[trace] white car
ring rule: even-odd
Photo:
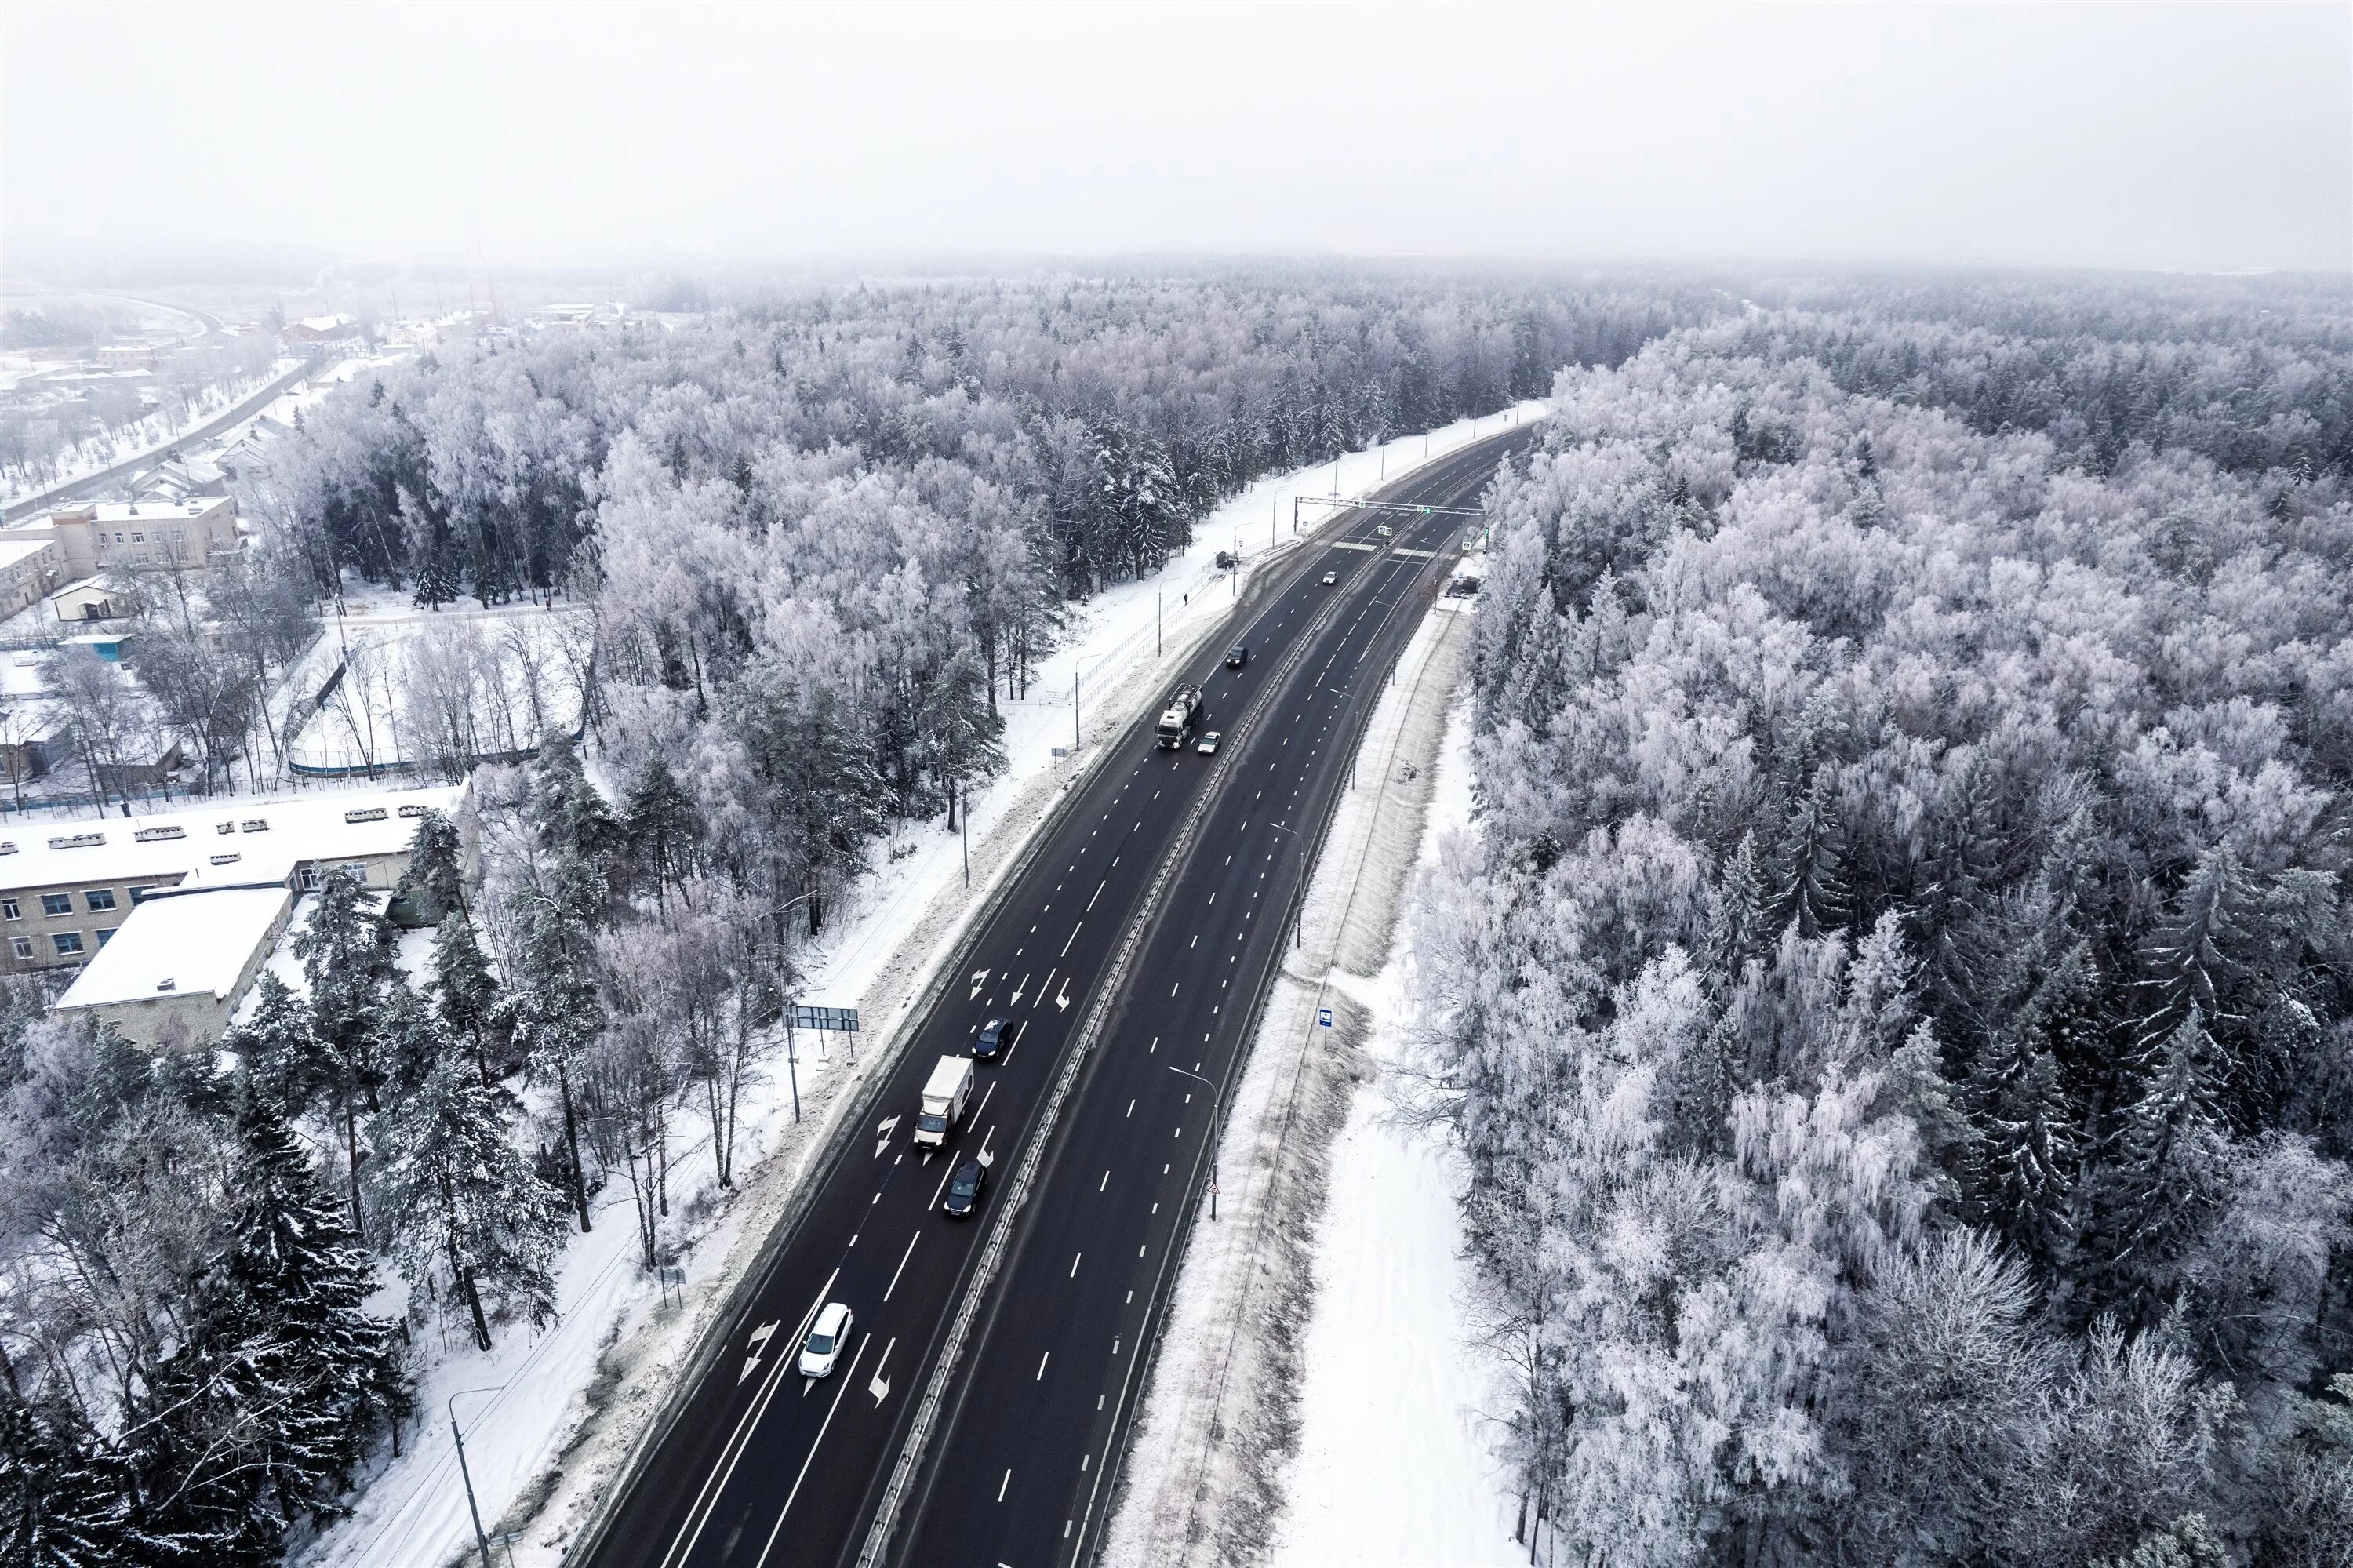
[[[1204,734],[1196,747],[1198,754],[1206,756],[1214,755],[1219,748],[1221,738],[1221,732],[1212,731]]]
[[[822,1308],[801,1347],[798,1361],[799,1375],[813,1379],[828,1376],[834,1371],[852,1330],[853,1315],[846,1305],[836,1301]]]
[[[1339,580],[1337,571],[1326,571],[1322,579],[1324,586],[1335,586]]]

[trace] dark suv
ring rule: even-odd
[[[986,1181],[986,1168],[976,1160],[966,1160],[957,1167],[949,1179],[942,1203],[943,1212],[950,1217],[969,1217],[976,1209],[980,1193]]]
[[[1249,652],[1246,646],[1238,644],[1230,648],[1225,662],[1228,668],[1240,670],[1246,665],[1249,656]]]
[[[1003,1047],[1006,1021],[999,1019],[990,1019],[985,1022],[975,1038],[971,1049],[973,1058],[983,1060],[994,1059]]]

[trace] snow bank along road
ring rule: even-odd
[[[1108,1508],[1101,1479],[1137,1403],[1139,1353],[1153,1330],[1184,1222],[1206,1187],[1216,1119],[1261,993],[1281,957],[1310,853],[1347,774],[1356,732],[1442,573],[1461,519],[1354,513],[1297,556],[1231,637],[1250,651],[1245,668],[1228,670],[1219,641],[1187,673],[1207,694],[1201,730],[1226,734],[1219,757],[1155,747],[1157,697],[1070,801],[975,937],[860,1124],[851,1126],[812,1179],[818,1184],[668,1430],[647,1450],[587,1547],[596,1568],[940,1563],[1037,1568],[1090,1558]],[[983,1064],[945,1157],[911,1146],[921,1086],[941,1054],[962,1052],[987,1018],[1008,1020],[1001,1056]],[[1529,439],[1525,426],[1389,486],[1384,500],[1472,505],[1501,455]],[[800,1338],[827,1301],[849,1304],[856,1325],[830,1378],[809,1382],[794,1370]],[[939,1208],[949,1171],[976,1154],[990,1174],[974,1219],[951,1220]]]

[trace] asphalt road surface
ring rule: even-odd
[[[586,1560],[601,1568],[797,1568],[854,1563],[866,1545],[1003,1199],[1130,928],[1206,788],[1218,789],[1201,812],[1060,1112],[916,1465],[898,1497],[886,1563],[1039,1568],[1089,1560],[1106,1514],[1103,1475],[1134,1415],[1140,1367],[1170,1285],[1172,1251],[1208,1181],[1218,1105],[1239,1067],[1244,1032],[1282,955],[1313,848],[1346,779],[1356,736],[1440,577],[1464,518],[1354,513],[1293,556],[1231,637],[1250,650],[1243,670],[1227,670],[1219,641],[1184,676],[1205,686],[1204,730],[1226,732],[1221,758],[1156,747],[1152,715],[1129,729],[1003,900],[896,1064],[872,1113],[812,1176],[820,1184],[678,1419],[634,1470]],[[921,1086],[942,1054],[961,1053],[986,1019],[1008,1021],[1000,1059],[983,1065],[945,1158],[910,1146]],[[1525,425],[1388,487],[1383,500],[1472,506],[1500,456],[1529,440]],[[856,1324],[829,1378],[798,1377],[796,1351],[820,1306],[847,1303]],[[990,1166],[974,1218],[952,1220],[938,1208],[949,1171],[976,1153]]]

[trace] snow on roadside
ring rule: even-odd
[[[1359,1086],[1378,1060],[1368,1052],[1402,1017],[1402,979],[1392,939],[1406,883],[1426,846],[1432,771],[1468,650],[1469,616],[1459,601],[1440,600],[1415,630],[1358,746],[1354,788],[1343,793],[1304,900],[1303,940],[1271,992],[1219,1142],[1221,1218],[1196,1214],[1113,1506],[1105,1559],[1129,1568],[1184,1568],[1261,1560],[1275,1538],[1307,1419],[1330,1420],[1304,1404],[1310,1383],[1336,1377],[1383,1385],[1406,1351],[1388,1343],[1344,1342],[1339,1365],[1310,1324],[1358,1309],[1418,1319],[1428,1299],[1395,1280],[1352,1273],[1340,1291],[1319,1259],[1318,1240],[1331,1235],[1325,1206],[1345,1190],[1335,1160],[1365,1156],[1343,1133],[1368,1114]],[[1385,1407],[1342,1417],[1376,1425],[1369,1436],[1411,1451],[1416,1442],[1386,1424],[1421,1414]],[[1367,1505],[1395,1513],[1430,1508],[1428,1485],[1416,1477]],[[1355,1560],[1308,1538],[1293,1562]],[[1448,1186],[1421,1219],[1449,1218]],[[1322,1006],[1334,1009],[1335,1028],[1316,1025]]]
[[[1316,1568],[1324,1563],[1503,1568],[1523,1562],[1525,1549],[1511,1542],[1512,1506],[1477,1411],[1492,1398],[1498,1369],[1465,1337],[1463,1308],[1470,1287],[1456,1199],[1465,1179],[1459,1152],[1439,1133],[1390,1115],[1385,1095],[1359,1092],[1330,1160],[1330,1202],[1316,1243],[1317,1301],[1305,1333],[1299,1440],[1271,1568]],[[1352,990],[1376,1020],[1365,1050],[1384,1075],[1409,1059],[1412,1000],[1410,940],[1402,940],[1377,976]],[[1434,863],[1440,836],[1468,828],[1472,803],[1467,713],[1460,703],[1450,713],[1416,870]]]
[[[1053,753],[1072,744],[1071,683],[1075,673],[1087,745],[1099,746],[1158,701],[1161,687],[1232,606],[1240,588],[1213,561],[1218,550],[1239,550],[1248,572],[1298,547],[1290,527],[1293,496],[1322,496],[1335,486],[1330,462],[1252,485],[1198,526],[1195,544],[1152,577],[1115,586],[1072,610],[1061,651],[1042,663],[1027,699],[1005,703],[1007,771],[971,799],[965,840],[933,822],[912,824],[881,846],[820,950],[805,956],[807,1003],[859,1007],[864,1030],[853,1062],[842,1039],[802,1039],[797,1125],[781,1057],[743,1106],[737,1192],[717,1192],[708,1142],[687,1108],[676,1123],[689,1147],[671,1172],[673,1218],[662,1239],[680,1247],[688,1284],[667,1298],[639,1271],[627,1187],[607,1187],[595,1232],[573,1238],[557,1272],[558,1324],[542,1336],[509,1326],[488,1354],[475,1352],[464,1334],[421,1336],[417,1411],[400,1457],[385,1461],[353,1498],[353,1513],[290,1558],[312,1568],[437,1568],[469,1552],[474,1541],[448,1425],[453,1397],[485,1529],[504,1537],[517,1568],[559,1563],[623,1467],[742,1273],[748,1268],[865,1074],[894,1054],[902,1028],[995,879],[1013,866],[1056,795],[1077,777],[1076,764]],[[1340,459],[1336,487],[1352,497],[1456,450],[1474,438],[1472,420]],[[1303,535],[1332,511],[1302,508]],[[1502,421],[1489,415],[1474,434],[1495,434]]]

